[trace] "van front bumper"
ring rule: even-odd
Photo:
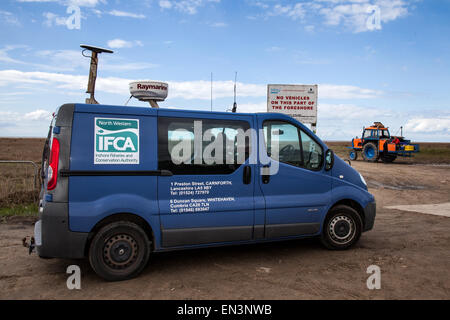
[[[36,250],[39,256],[43,258],[61,258],[76,259],[85,257],[85,249],[89,233],[73,232],[69,230],[68,209],[68,203],[60,203],[46,202],[40,215],[39,220],[35,225],[34,237]]]
[[[363,232],[371,230],[373,228],[376,214],[376,202],[374,201],[369,203],[368,204],[364,209],[364,227]]]

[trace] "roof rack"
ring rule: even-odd
[[[380,122],[374,122],[374,123],[373,127],[380,128],[385,128],[385,126]]]

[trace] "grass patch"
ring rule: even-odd
[[[25,217],[37,217],[38,215],[38,205],[36,204],[30,204],[26,205],[15,205],[10,207],[6,207],[0,208],[0,217],[22,216]]]

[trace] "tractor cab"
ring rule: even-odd
[[[390,138],[390,134],[388,128],[384,126],[381,122],[373,122],[375,123],[371,126],[363,129],[362,139],[377,139],[375,140],[382,139],[388,139]]]
[[[388,128],[384,128],[368,127],[369,128],[364,128],[362,136],[362,139],[369,139],[373,140],[384,139],[390,139],[390,134]]]

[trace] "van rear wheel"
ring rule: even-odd
[[[89,251],[89,260],[92,268],[99,276],[109,281],[117,281],[129,279],[139,275],[146,265],[148,261],[150,253],[150,242],[147,235],[141,227],[134,223],[127,221],[118,221],[107,225],[98,231],[91,243]]]
[[[362,232],[362,221],[360,215],[352,208],[344,205],[340,205],[333,208],[326,217],[322,230],[321,239],[322,244],[327,248],[333,250],[343,250],[349,248],[359,240]]]

